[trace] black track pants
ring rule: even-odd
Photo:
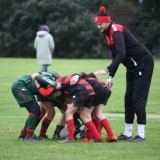
[[[149,56],[139,68],[138,70],[133,72],[127,71],[126,76],[126,85],[125,104],[125,122],[128,123],[133,124],[135,113],[137,117],[137,123],[140,124],[146,124],[146,106],[149,90],[152,77],[153,70],[154,66],[154,62],[152,57],[150,54]]]

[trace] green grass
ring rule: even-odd
[[[5,58],[0,58],[0,129],[0,160],[47,160],[51,159],[60,160],[62,159],[67,160],[77,160],[81,159],[86,160],[130,160],[128,159],[137,160],[159,160],[159,156],[160,140],[159,136],[160,126],[160,108],[159,110],[160,102],[160,79],[159,75],[160,61],[155,61],[155,68],[147,105],[147,113],[146,140],[144,143],[137,143],[121,142],[109,144],[103,143],[95,143],[87,144],[79,142],[72,144],[61,144],[57,141],[49,141],[30,143],[20,142],[16,140],[27,116],[27,113],[25,109],[20,109],[11,92],[11,86],[13,81],[22,75],[29,74],[39,71],[40,66],[36,64],[36,59]],[[123,132],[124,126],[124,102],[123,102],[125,90],[125,68],[121,65],[114,79],[112,91],[112,95],[105,109],[106,115],[110,121],[111,124],[114,131],[117,135]],[[63,75],[67,75],[72,73],[81,71],[90,72],[102,69],[110,63],[110,60],[93,60],[89,59],[85,60],[81,59],[53,59],[53,64],[49,68],[50,71],[54,70]],[[48,130],[47,134],[51,138],[60,112],[56,109],[57,113],[51,125]],[[133,135],[137,135],[137,126],[135,122]],[[105,81],[106,76],[100,76],[99,78]],[[39,126],[34,133],[39,134]],[[103,130],[103,138],[105,139],[106,136]]]

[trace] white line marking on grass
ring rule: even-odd
[[[114,117],[119,118],[124,118],[124,114],[120,113],[105,113],[106,117],[110,117],[110,118]],[[21,118],[25,118],[28,116],[22,116],[16,115],[18,116],[12,116],[2,115],[1,114],[0,119],[6,118],[7,119],[14,119]],[[160,115],[156,114],[147,114],[147,118],[157,119],[160,118]],[[58,113],[55,115],[55,119],[56,117],[61,115],[62,114]]]
[[[146,104],[158,104],[156,105],[160,104],[160,102],[149,102]]]

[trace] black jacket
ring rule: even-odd
[[[138,69],[145,60],[150,53],[147,48],[144,47],[128,30],[124,27],[118,24],[111,23],[110,25],[104,33],[106,36],[106,37],[110,51],[111,49],[112,55],[112,62],[107,68],[109,71],[109,75],[113,77],[114,77],[115,74],[121,62],[127,69],[127,70],[134,71]]]

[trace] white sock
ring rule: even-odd
[[[141,138],[145,138],[145,125],[143,124],[138,124],[138,134]]]
[[[123,134],[127,136],[128,137],[132,136],[132,132],[133,124],[129,124],[125,123],[125,129]]]

